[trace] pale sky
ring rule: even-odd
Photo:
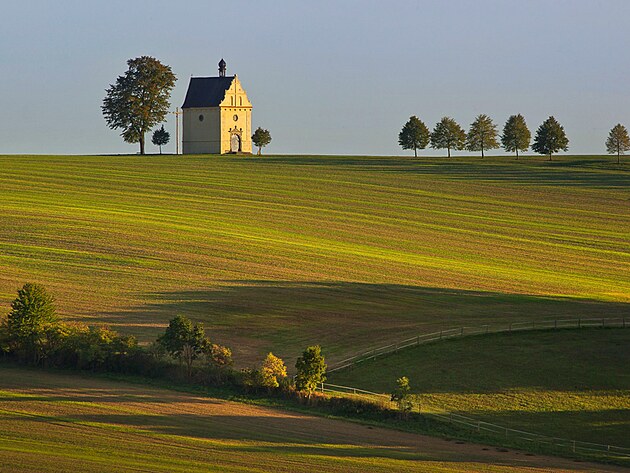
[[[466,130],[479,113],[488,113],[501,128],[510,114],[523,113],[532,132],[551,114],[564,126],[570,141],[570,154],[603,154],[606,134],[618,121],[630,128],[630,0],[602,0],[336,1],[139,1],[2,0],[0,22],[0,153],[75,154],[136,153],[138,146],[124,143],[118,132],[107,128],[100,108],[107,86],[126,70],[126,59],[148,54],[171,66],[178,78],[172,97],[172,109],[182,105],[190,76],[216,76],[218,60],[225,57],[229,75],[237,73],[253,104],[253,125],[269,129],[273,138],[268,153],[327,154],[405,154],[396,143],[399,130],[410,115],[418,115],[431,129],[442,116],[453,116]],[[174,138],[175,124],[171,116],[165,126]],[[157,152],[157,148],[148,143],[146,152]],[[163,150],[175,151],[174,140]],[[427,154],[446,154],[432,149]]]

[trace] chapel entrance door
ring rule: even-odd
[[[231,152],[236,153],[240,152],[241,148],[241,140],[239,135],[235,134],[234,133],[231,137]]]

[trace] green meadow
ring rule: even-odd
[[[309,344],[320,343],[330,362],[419,333],[453,326],[562,317],[618,317],[630,313],[630,168],[607,157],[559,157],[548,163],[544,157],[441,158],[278,156],[246,157],[167,156],[0,156],[0,310],[6,313],[18,287],[28,281],[43,283],[56,296],[59,313],[67,319],[108,325],[120,331],[137,335],[144,343],[152,340],[178,312],[204,323],[212,339],[233,349],[237,366],[259,361],[269,350],[286,359],[290,367],[298,353]]]
[[[20,369],[0,364],[0,470],[15,473],[39,471],[55,473],[83,471],[98,472],[281,472],[294,473],[318,471],[333,472],[417,472],[468,473],[472,472],[503,473],[607,472],[624,471],[619,467],[596,465],[461,442],[455,442],[375,427],[178,392],[75,374]]]
[[[398,376],[407,376],[411,381],[412,391],[417,394],[420,410],[428,412],[453,412],[515,429],[551,436],[630,448],[630,346],[630,329],[608,329],[584,328],[552,331],[518,332],[483,335],[441,341],[406,349],[379,359],[366,361],[352,368],[329,374],[329,382],[385,393],[391,392]]]

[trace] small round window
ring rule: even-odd
[[[234,122],[235,121],[238,121],[238,116],[236,113],[233,117]]]
[[[200,122],[203,122],[204,118],[204,115],[202,114],[200,114],[199,117],[198,116]]]

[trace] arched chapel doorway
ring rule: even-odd
[[[231,137],[231,142],[230,151],[234,153],[242,152],[241,151],[241,137],[237,134],[232,134]]]

